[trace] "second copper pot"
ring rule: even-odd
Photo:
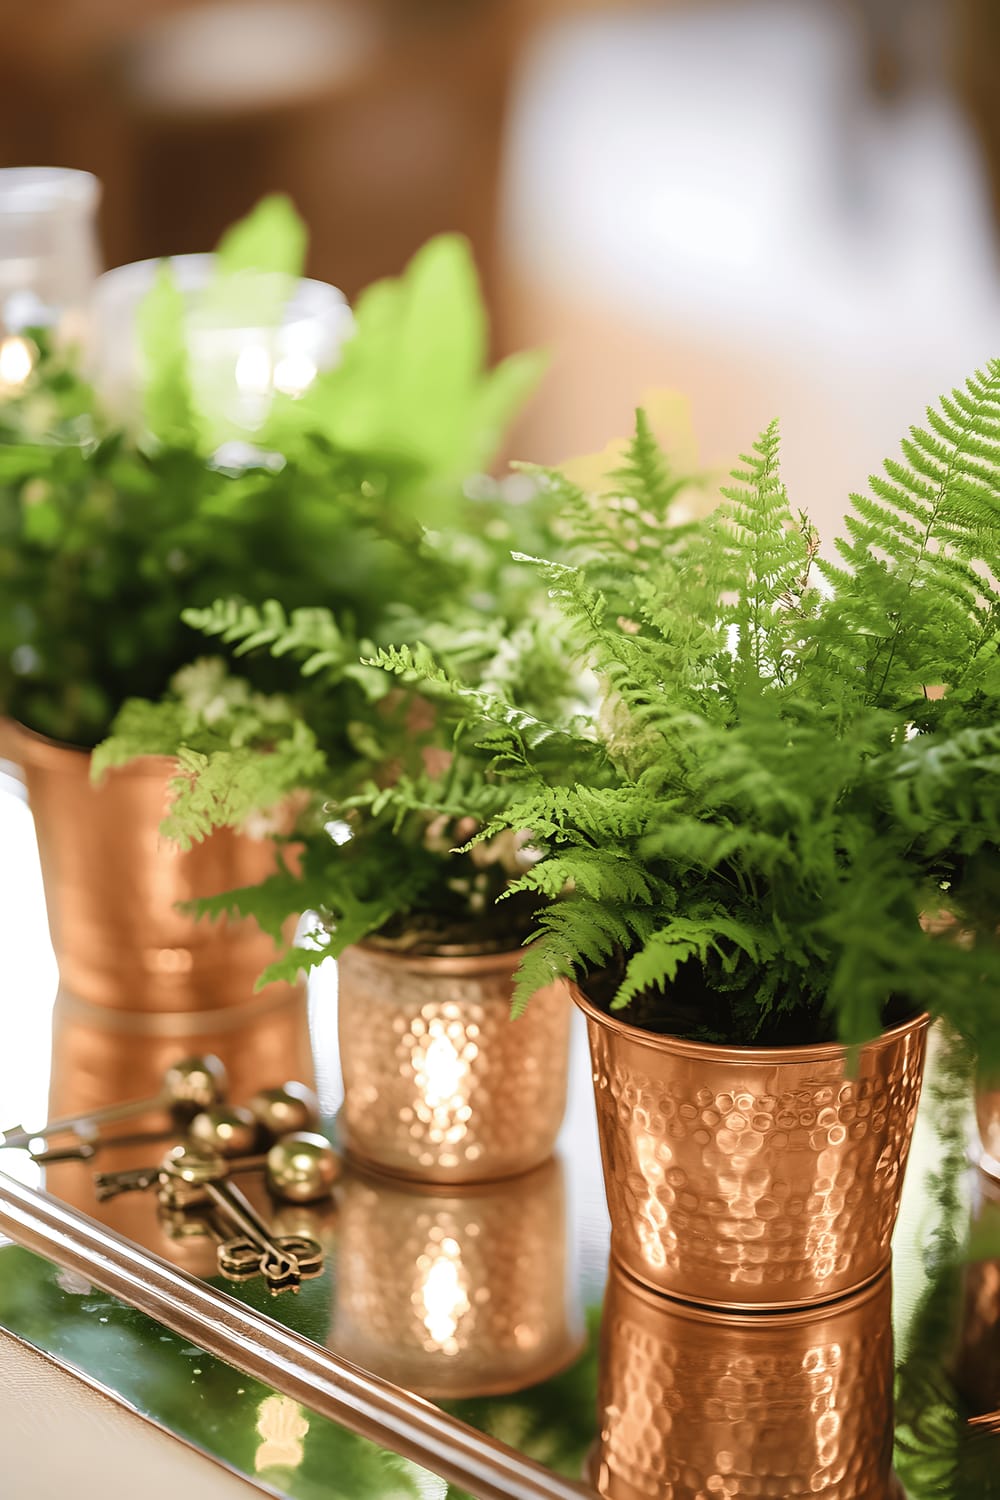
[[[421,957],[365,944],[347,949],[338,964],[340,1054],[346,1095],[340,1123],[347,1150],[362,1162],[414,1180],[441,1183],[488,1181],[521,1173],[545,1161],[553,1150],[565,1110],[571,1006],[566,988],[555,984],[535,994],[522,1018],[510,1020],[513,977],[521,952]]]

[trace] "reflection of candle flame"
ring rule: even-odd
[[[264,1399],[259,1408],[256,1429],[262,1440],[255,1457],[255,1471],[260,1472],[273,1467],[295,1468],[301,1463],[304,1455],[303,1439],[309,1429],[309,1423],[298,1404],[286,1396],[272,1395]]]
[[[424,1272],[419,1290],[414,1300],[422,1305],[422,1320],[430,1336],[429,1348],[435,1347],[445,1354],[458,1353],[459,1345],[455,1335],[461,1319],[471,1308],[467,1292],[467,1278],[462,1262],[460,1246],[455,1239],[449,1237],[441,1240],[432,1253],[422,1256],[418,1263]]]
[[[32,372],[34,362],[32,347],[26,339],[16,336],[10,336],[0,341],[0,386],[15,388],[22,386],[28,379]]]

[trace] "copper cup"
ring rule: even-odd
[[[365,944],[348,949],[339,960],[339,1037],[345,1096],[340,1122],[346,1149],[360,1162],[415,1180],[437,1183],[488,1181],[525,1172],[551,1155],[565,1110],[571,1008],[565,987],[553,984],[532,997],[526,1017],[510,1021],[512,978],[521,953],[417,956]]]
[[[54,1010],[49,1116],[84,1115],[105,1105],[156,1096],[169,1065],[184,1057],[214,1053],[222,1059],[228,1075],[228,1099],[244,1105],[257,1090],[293,1078],[312,1085],[313,1065],[305,995],[271,997],[267,1006],[219,1011],[210,1016],[132,1015],[84,1003],[60,994]],[[107,1128],[97,1161],[67,1161],[45,1167],[46,1190],[197,1275],[216,1275],[214,1240],[168,1234],[158,1219],[155,1194],[135,1192],[98,1203],[93,1182],[94,1170],[113,1171],[157,1163],[177,1136],[160,1138],[170,1124],[164,1112],[153,1112]],[[56,1148],[72,1143],[66,1136],[52,1142]]]
[[[331,1348],[366,1369],[431,1399],[455,1399],[512,1393],[549,1378],[570,1364],[583,1348],[582,1320],[573,1298],[568,1256],[565,1188],[561,1163],[554,1158],[525,1176],[490,1184],[444,1190],[354,1171],[342,1181],[340,1193],[340,1245]]]
[[[167,810],[174,762],[165,757],[147,757],[109,772],[99,786],[90,781],[90,754],[8,724],[4,745],[23,769],[37,834],[51,937],[64,989],[86,1002],[123,1010],[153,1012],[194,1012],[244,1004],[252,997],[257,977],[275,957],[274,944],[253,921],[198,921],[176,909],[178,903],[257,883],[276,869],[275,843],[223,829],[185,853],[160,835],[159,826]],[[267,994],[292,993],[294,986],[271,986]]]
[[[724,1500],[728,1497],[822,1496],[826,1500],[888,1500],[895,1492],[891,1475],[893,1362],[890,1274],[885,1272],[862,1292],[821,1308],[774,1314],[713,1312],[655,1295],[612,1265],[602,1321],[599,1384],[599,1439],[591,1460],[591,1483],[607,1500]]]
[[[928,1016],[919,1016],[858,1049],[853,1058],[836,1043],[780,1049],[740,1048],[690,1042],[638,1030],[596,1009],[577,990],[575,998],[587,1017],[605,1182],[612,1225],[612,1251],[628,1272],[655,1290],[710,1306],[753,1309],[798,1307],[843,1296],[874,1278],[887,1266],[922,1080]]]

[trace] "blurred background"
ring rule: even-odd
[[[553,461],[622,432],[644,387],[668,385],[688,393],[703,459],[725,465],[774,414],[782,417],[791,494],[829,531],[866,475],[935,394],[1000,349],[1000,268],[996,249],[1000,190],[1000,7],[988,0],[448,0],[57,0],[18,6],[7,0],[0,60],[0,165],[52,163],[91,169],[105,182],[101,230],[106,264],[205,248],[266,190],[290,192],[312,229],[310,273],[354,293],[441,229],[461,229],[473,240],[492,308],[497,351],[541,341],[554,355],[546,387],[514,437],[517,456]]]

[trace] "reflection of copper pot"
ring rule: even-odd
[[[600,1437],[592,1459],[592,1480],[600,1494],[614,1500],[701,1500],[706,1497],[821,1495],[827,1500],[886,1500],[891,1493],[893,1356],[890,1275],[886,1272],[862,1292],[821,1308],[772,1314],[712,1312],[653,1294],[612,1264],[602,1323],[599,1390]]]
[[[429,1398],[444,1399],[510,1393],[548,1378],[570,1364],[582,1348],[582,1331],[568,1271],[565,1195],[562,1165],[554,1158],[526,1176],[487,1185],[454,1189],[424,1187],[365,1173],[350,1173],[340,1189],[340,1245],[332,1348],[353,1362]]]
[[[64,989],[90,1003],[126,1010],[191,1012],[241,1004],[252,996],[256,979],[276,955],[272,941],[251,921],[197,921],[175,909],[177,903],[260,882],[275,869],[276,849],[272,841],[221,830],[185,853],[160,836],[159,825],[166,812],[174,763],[164,757],[148,757],[109,772],[98,787],[90,782],[90,755],[8,724],[3,747],[23,768],[37,834],[51,935]]]
[[[229,1102],[244,1103],[258,1090],[295,1078],[312,1085],[313,1071],[306,998],[299,994],[268,994],[245,1007],[202,1016],[125,1014],[60,995],[54,1011],[49,1116],[80,1115],[112,1103],[156,1096],[168,1066],[182,1057],[215,1053],[226,1064]],[[214,1243],[209,1240],[166,1238],[158,1224],[154,1196],[148,1193],[130,1193],[98,1204],[92,1183],[95,1170],[110,1172],[157,1162],[169,1147],[169,1139],[130,1139],[167,1129],[169,1123],[164,1113],[153,1113],[110,1127],[96,1161],[57,1163],[46,1168],[46,1189],[130,1238],[202,1275],[215,1275]],[[63,1147],[70,1137],[60,1137],[53,1145]],[[123,1137],[126,1144],[113,1145],[114,1137]],[[42,1121],[27,1120],[30,1129]]]
[[[982,1150],[979,1161],[983,1171],[1000,1181],[1000,1088],[988,1085],[981,1079],[976,1089],[975,1106],[977,1123]]]
[[[777,1049],[736,1047],[689,1042],[631,1027],[592,1006],[578,991],[576,997],[587,1018],[614,1253],[627,1271],[657,1290],[705,1305],[756,1308],[800,1306],[841,1296],[864,1285],[887,1266],[922,1079],[928,1017],[921,1015],[861,1047],[853,1059],[836,1044]]]
[[[421,956],[365,945],[348,949],[339,960],[339,1035],[345,1094],[341,1123],[347,1149],[361,1162],[417,1180],[442,1183],[486,1181],[527,1171],[546,1159],[553,1150],[565,1109],[571,1009],[565,987],[555,984],[535,994],[525,1017],[510,1021],[512,979],[521,952],[464,956]]]
[[[953,1362],[954,1380],[973,1414],[982,1417],[995,1416],[1000,1426],[1000,1258],[969,1260],[962,1271],[962,1305],[958,1339]],[[1000,1185],[991,1175],[977,1174],[975,1199],[971,1225],[974,1239],[1000,1251]]]

